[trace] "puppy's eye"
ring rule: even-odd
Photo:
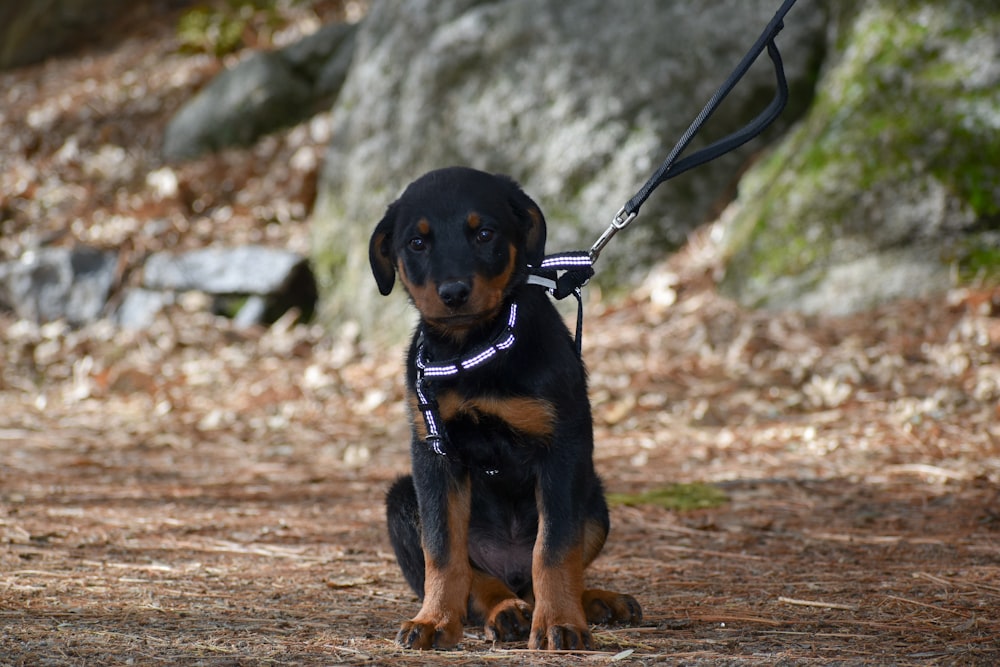
[[[487,243],[493,239],[495,235],[495,233],[492,229],[485,228],[478,230],[475,238],[478,243]]]
[[[420,237],[413,237],[408,243],[409,248],[415,252],[422,252],[426,249],[427,245],[424,239]]]

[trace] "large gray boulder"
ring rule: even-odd
[[[336,23],[326,26],[298,42],[280,50],[255,53],[234,67],[221,73],[179,110],[166,127],[162,152],[167,160],[183,160],[226,147],[250,145],[264,134],[298,123],[330,105],[341,87],[353,56],[356,25]]]
[[[971,279],[1000,275],[1000,6],[993,0],[921,1],[877,0],[859,3],[839,21],[845,29],[831,43],[838,53],[820,80],[818,97],[805,120],[741,180],[738,199],[723,216],[723,244],[729,256],[723,288],[750,306],[833,313],[855,312],[892,298],[921,295],[947,288],[955,277]]]
[[[513,176],[539,202],[549,222],[549,251],[589,247],[620,206],[639,188],[771,18],[778,4],[772,0],[721,0],[709,3],[656,0],[635,0],[626,4],[595,0],[507,0],[408,0],[374,2],[359,32],[354,62],[334,107],[334,131],[321,181],[314,219],[314,260],[327,314],[354,318],[365,324],[401,318],[402,300],[372,308],[378,297],[366,260],[368,236],[387,205],[407,183],[431,169],[457,163]],[[731,186],[739,167],[753,147],[669,182],[644,206],[640,221],[602,254],[598,280],[628,276],[683,241],[688,231],[706,218]],[[825,2],[802,2],[788,17],[779,41],[797,101],[782,120],[787,123],[809,98],[823,52],[826,20]],[[774,91],[769,63],[759,62],[706,127],[705,137],[718,137],[742,125],[769,101]]]
[[[99,28],[116,18],[127,4],[127,0],[44,0],[16,1],[0,2],[0,69],[26,65],[40,61],[51,55],[70,49],[84,42],[96,40],[101,34]]]

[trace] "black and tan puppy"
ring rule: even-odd
[[[592,462],[593,436],[585,370],[571,336],[543,287],[528,283],[529,267],[540,265],[546,237],[545,221],[537,205],[509,178],[465,168],[450,168],[431,172],[410,185],[378,224],[370,242],[370,262],[381,293],[390,293],[397,275],[421,315],[407,358],[407,384],[412,416],[412,474],[397,481],[386,498],[389,535],[405,578],[423,602],[418,615],[403,624],[397,639],[403,646],[422,649],[454,647],[462,638],[464,621],[484,624],[486,637],[503,642],[528,637],[530,648],[580,649],[592,646],[588,623],[638,623],[642,609],[632,596],[584,588],[583,571],[603,547],[610,525],[602,487]]]

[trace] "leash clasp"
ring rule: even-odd
[[[634,221],[638,214],[635,210],[626,214],[626,208],[624,205],[616,214],[608,227],[589,250],[589,255],[591,263],[595,263],[601,252],[615,234],[628,226]]]

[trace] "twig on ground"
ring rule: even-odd
[[[969,618],[970,614],[933,605],[894,595],[886,595],[887,598],[894,600],[944,613],[950,614],[964,618]]]
[[[785,597],[778,597],[778,601],[791,605],[812,607],[843,610],[853,611],[857,611],[858,607],[855,605],[818,601],[797,599]]]

